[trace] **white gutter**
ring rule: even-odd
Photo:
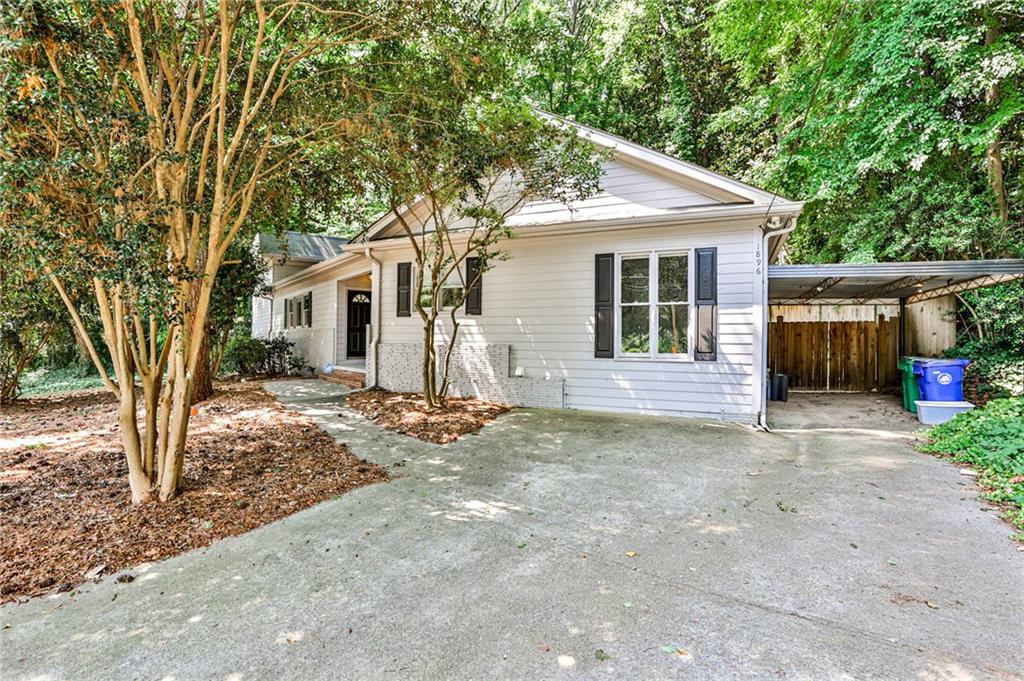
[[[745,204],[737,206],[722,206],[687,210],[655,215],[632,217],[613,217],[605,219],[574,222],[558,222],[510,225],[516,232],[517,239],[535,237],[556,236],[584,232],[612,231],[627,228],[653,227],[732,218],[740,218],[765,215],[765,206],[754,204]],[[365,255],[364,251],[356,250],[361,244],[349,244],[342,245],[342,253],[317,263],[291,276],[274,283],[274,291],[297,285],[308,279],[314,278],[323,272],[342,265],[353,257]],[[379,250],[401,249],[408,247],[408,236],[401,236],[373,241],[373,248]],[[788,215],[801,212],[804,202],[777,202],[771,209],[769,215]],[[469,233],[467,229],[464,233],[453,232],[452,237],[456,239],[463,235],[468,238]]]
[[[314,278],[321,273],[332,268],[337,267],[352,259],[350,256],[360,257],[362,253],[344,250],[340,254],[319,262],[299,272],[274,283],[273,287],[275,291],[295,285],[309,278]]]
[[[792,215],[781,229],[771,230],[767,222],[763,225],[763,241],[761,247],[762,262],[760,263],[762,280],[762,309],[760,347],[760,361],[755,364],[755,370],[760,371],[761,380],[754,383],[760,385],[757,400],[757,424],[766,431],[771,432],[767,420],[767,369],[768,347],[769,301],[768,254],[769,240],[776,237],[781,237],[793,231],[797,225],[797,215]]]
[[[546,237],[588,232],[617,231],[626,228],[637,228],[667,226],[704,222],[717,222],[724,219],[740,219],[752,217],[765,218],[766,206],[757,204],[743,204],[695,209],[652,215],[628,217],[612,217],[596,220],[583,220],[576,222],[558,222],[523,224],[510,223],[509,227],[515,231],[517,240],[536,237]],[[788,217],[802,212],[803,202],[777,202],[771,209],[767,217],[776,216]],[[374,241],[374,249],[381,250],[408,248],[408,237],[403,235]],[[468,237],[471,230],[452,232],[452,238]]]
[[[364,251],[365,256],[371,261],[371,295],[372,305],[371,309],[375,311],[372,324],[372,335],[369,343],[373,350],[372,380],[367,387],[378,387],[378,369],[379,365],[378,354],[380,338],[381,312],[381,284],[382,264],[380,260],[373,256],[371,247],[367,246]]]

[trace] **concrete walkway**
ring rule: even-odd
[[[63,595],[0,609],[0,676],[4,679],[514,679],[527,678],[732,679],[736,678],[977,680],[1024,678],[1024,556],[1008,538],[1010,528],[980,506],[972,483],[953,466],[911,450],[909,433],[879,427],[863,431],[792,429],[770,435],[716,422],[519,409],[473,435],[443,448],[379,430],[347,409],[336,385],[313,382],[271,383],[284,402],[314,417],[359,455],[389,466],[396,480],[356,491],[255,531],[140,570],[130,585],[107,579],[73,596]]]

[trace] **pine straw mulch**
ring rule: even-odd
[[[472,398],[446,398],[444,406],[428,412],[421,393],[395,392],[375,389],[353,393],[348,396],[348,404],[372,421],[385,428],[429,442],[440,444],[447,444],[456,440],[461,436],[478,430],[501,414],[511,410],[510,406],[492,403]]]
[[[205,546],[220,538],[240,534],[357,487],[387,480],[385,469],[361,460],[316,426],[315,421],[286,409],[256,383],[218,384],[215,396],[200,405],[189,432],[181,494],[170,502],[131,506],[126,478],[127,468],[119,441],[115,399],[105,392],[93,391],[56,397],[28,399],[4,406],[0,420],[0,602],[57,591],[66,591],[94,577]]]

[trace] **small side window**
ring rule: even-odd
[[[441,284],[438,292],[441,310],[449,310],[462,304],[464,287],[460,271],[455,268]],[[431,297],[433,277],[432,272],[426,271],[423,278],[423,284],[420,294],[420,303],[423,308],[428,309],[433,306]]]

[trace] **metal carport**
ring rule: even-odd
[[[770,265],[769,272],[769,304],[868,304],[876,302],[901,302],[909,304],[1017,279],[1024,278],[1024,260],[1018,259],[994,260],[918,262],[855,264],[788,265]]]
[[[789,322],[790,316],[769,322],[769,334],[777,352],[769,348],[769,367],[776,371],[797,376],[794,387],[809,389],[872,390],[888,388],[895,374],[895,357],[908,354],[906,314],[947,302],[938,299],[967,291],[1024,277],[1024,260],[977,260],[963,261],[802,265],[773,265],[768,268],[768,302],[773,310],[825,310],[826,306],[864,306],[858,310],[870,310],[870,306],[891,306],[888,321],[877,315],[856,316],[852,307],[836,307],[828,310],[830,322]],[[945,321],[947,331],[953,322]]]

